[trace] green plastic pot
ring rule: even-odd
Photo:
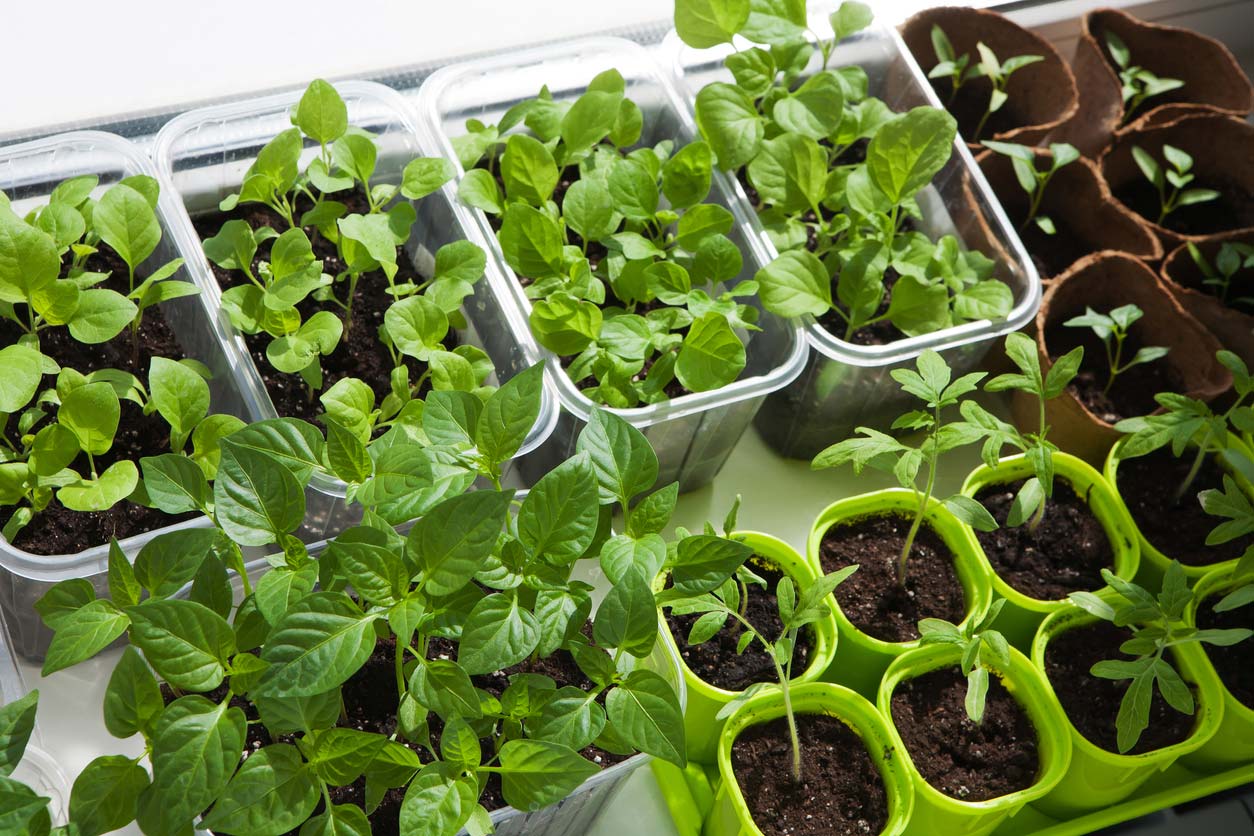
[[[791,697],[796,714],[824,714],[839,719],[862,738],[885,783],[889,810],[888,821],[880,836],[896,836],[905,832],[914,802],[913,787],[903,759],[895,755],[893,735],[883,717],[870,702],[850,689],[828,683],[806,683],[792,689]],[[785,714],[782,696],[778,689],[769,689],[760,693],[741,706],[730,718],[719,738],[718,753],[719,785],[712,810],[706,820],[703,836],[762,836],[762,831],[755,825],[736,780],[731,761],[732,748],[739,734],[749,727],[776,719]]]
[[[1204,772],[1215,772],[1254,763],[1254,709],[1237,699],[1218,675],[1202,647],[1203,663],[1219,684],[1222,694],[1223,708],[1221,721],[1217,732],[1197,750],[1181,758],[1182,763],[1191,769]],[[1205,606],[1212,606],[1224,595],[1244,583],[1252,582],[1249,577],[1237,583],[1231,569],[1216,569],[1207,574],[1194,586],[1195,596],[1185,615],[1186,623],[1196,626],[1196,609],[1198,600]]]
[[[881,640],[862,632],[849,621],[833,596],[835,619],[839,634],[840,654],[824,679],[848,686],[869,699],[874,699],[884,672],[896,657],[919,646],[919,640],[892,642]],[[962,525],[940,502],[932,499],[925,514],[924,523],[937,534],[954,555],[955,567],[964,591],[968,611],[961,625],[983,618],[991,602],[991,587],[987,570],[973,551]],[[813,570],[822,573],[820,551],[824,534],[835,525],[851,523],[864,518],[889,514],[912,515],[918,503],[913,492],[903,489],[888,489],[840,500],[827,507],[819,516],[808,538],[807,558]]]
[[[944,794],[929,783],[913,764],[910,754],[892,720],[891,701],[898,684],[940,668],[959,666],[963,651],[955,645],[922,646],[900,656],[890,665],[878,692],[877,707],[889,723],[898,751],[910,774],[915,794],[914,808],[905,836],[960,833],[966,836],[983,836],[992,832],[1006,819],[1016,814],[1028,803],[1045,795],[1062,779],[1070,761],[1071,743],[1066,720],[1046,681],[1026,656],[1012,648],[1008,667],[989,667],[1027,714],[1037,734],[1040,768],[1037,779],[1031,786],[1010,794],[982,801],[963,801]]]
[[[1069,818],[1113,805],[1124,800],[1151,777],[1173,765],[1178,759],[1197,750],[1214,736],[1221,723],[1223,706],[1220,683],[1196,645],[1180,645],[1170,650],[1176,667],[1186,681],[1194,686],[1197,693],[1194,730],[1188,738],[1176,744],[1140,754],[1119,754],[1099,747],[1083,736],[1067,718],[1066,723],[1072,742],[1072,760],[1066,774],[1048,795],[1033,805],[1054,818]],[[1045,671],[1045,652],[1051,639],[1067,630],[1096,622],[1096,618],[1078,607],[1070,606],[1052,613],[1044,619],[1033,642],[1031,658],[1036,670],[1048,681]],[[1058,700],[1051,687],[1051,698]]]
[[[688,760],[713,764],[716,760],[719,735],[726,721],[717,719],[718,712],[741,692],[716,687],[700,678],[685,664],[663,614],[659,610],[660,634],[675,657],[680,659],[688,695],[684,716]],[[816,579],[814,570],[793,548],[783,541],[766,534],[751,531],[734,533],[759,555],[801,585],[807,585]],[[813,644],[810,662],[806,669],[792,678],[793,683],[816,682],[830,669],[837,642],[836,620],[830,615],[812,625]]]
[[[1123,502],[1099,472],[1080,458],[1056,451],[1053,457],[1056,478],[1069,484],[1079,497],[1085,498],[1089,508],[1102,525],[1114,551],[1114,572],[1121,578],[1133,580],[1139,565],[1139,534]],[[994,594],[1007,600],[995,625],[1015,647],[1028,652],[1037,628],[1045,616],[1067,605],[1066,599],[1050,600],[1037,599],[1018,591],[996,573],[984,551],[974,530],[966,524],[961,524],[970,545],[990,577]],[[965,480],[961,493],[972,498],[987,487],[1028,478],[1034,473],[1025,455],[1002,458],[994,469],[981,464]]]
[[[1136,534],[1141,559],[1139,575],[1137,581],[1149,589],[1159,588],[1168,567],[1172,561],[1172,557],[1164,554],[1148,541],[1127,509],[1118,490],[1117,473],[1121,458],[1120,454],[1124,441],[1120,440],[1109,452],[1104,465],[1103,474],[1110,487],[1115,493]],[[1182,566],[1191,585],[1213,570],[1233,568],[1237,562],[1236,558],[1220,563],[1198,566]],[[1254,460],[1254,454],[1238,436],[1229,434],[1229,446]],[[1254,485],[1238,473],[1232,472],[1239,486],[1254,500]],[[1220,462],[1228,471],[1233,471],[1220,456]]]

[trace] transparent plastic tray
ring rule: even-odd
[[[1005,320],[972,322],[933,333],[875,346],[860,346],[838,339],[808,316],[804,333],[811,350],[807,365],[792,385],[771,395],[757,417],[756,426],[771,446],[783,455],[808,459],[832,442],[848,436],[860,425],[885,429],[910,401],[890,375],[890,370],[910,364],[926,348],[941,352],[958,375],[977,366],[996,339],[1031,322],[1040,304],[1041,286],[1035,267],[964,143],[957,137],[951,159],[918,198],[923,214],[922,230],[934,237],[947,233],[955,234],[965,247],[980,250],[996,262],[996,276],[1011,286],[1015,304]],[[899,113],[920,105],[941,106],[925,76],[895,30],[879,23],[839,44],[828,66],[858,65],[867,72],[869,93]],[[697,92],[709,82],[733,80],[723,63],[732,46],[698,50],[685,45],[672,29],[660,49],[693,105]],[[756,259],[768,263],[778,255],[738,180],[730,179],[730,186],[748,218],[748,240],[757,250]],[[832,36],[827,14],[836,4],[824,3],[811,10],[811,28],[822,37]]]
[[[220,309],[221,289],[202,250],[202,244],[189,217],[215,211],[221,199],[236,191],[259,149],[282,130],[291,127],[290,113],[304,91],[296,91],[190,111],[170,120],[158,134],[153,154],[161,175],[181,201],[176,235],[187,254],[191,273],[225,337],[224,344],[244,398],[247,419],[253,421],[279,417],[244,341]],[[352,81],[336,84],[348,107],[349,124],[375,133],[379,154],[372,184],[399,183],[404,165],[421,154],[411,107],[399,93],[373,82]],[[475,283],[475,293],[462,305],[469,327],[458,334],[459,343],[479,345],[490,355],[496,370],[491,383],[502,383],[529,365],[523,350],[511,339],[502,305],[492,292],[494,263],[489,257],[486,278]],[[414,203],[418,215],[406,252],[420,272],[430,273],[439,246],[468,237],[442,191]],[[307,493],[307,511],[302,537],[308,541],[331,536],[359,519],[359,512],[345,504],[345,483],[323,474],[315,474]],[[546,391],[540,416],[516,458],[525,457],[543,442],[556,420],[556,407]],[[306,148],[302,164],[318,153],[316,143]]]
[[[18,213],[45,203],[53,188],[63,179],[94,173],[101,179],[97,194],[125,177],[142,174],[156,177],[156,171],[148,157],[132,143],[109,133],[81,131],[0,149],[0,184]],[[10,627],[13,649],[22,656],[41,657],[51,637],[32,606],[55,582],[80,577],[90,580],[104,594],[108,544],[101,544],[71,555],[44,556],[26,552],[0,539],[0,608]],[[206,364],[210,370],[211,412],[244,415],[244,398],[232,372],[232,360],[223,349],[214,318],[207,316],[199,297],[189,296],[162,303],[160,308],[187,355]],[[190,253],[183,249],[176,231],[182,226],[176,195],[163,185],[156,211],[162,232],[161,241],[138,275],[181,255],[190,261]],[[124,539],[119,545],[131,559],[152,537],[164,531],[209,525],[203,517]],[[188,278],[186,265],[173,280]]]
[[[467,119],[496,122],[511,105],[535,96],[546,84],[557,102],[576,99],[595,75],[609,68],[618,68],[626,82],[627,93],[644,113],[643,146],[670,139],[679,147],[697,137],[696,125],[672,81],[645,48],[630,41],[597,37],[447,66],[430,76],[419,92],[418,103],[430,151],[457,161],[450,139],[464,133]],[[718,390],[685,395],[663,403],[614,411],[645,433],[660,459],[659,485],[678,480],[683,491],[701,487],[714,478],[767,395],[791,382],[804,366],[806,350],[799,323],[763,312],[758,324],[764,329],[748,336],[746,369],[738,380]],[[531,362],[547,361],[547,379],[563,409],[560,421],[536,463],[545,470],[567,457],[595,405],[578,390],[553,354],[537,344],[527,323],[531,305],[515,275],[506,264],[485,213],[458,203],[453,183],[445,187],[465,227],[476,226],[481,241],[499,260],[497,293],[508,300],[508,319]],[[736,221],[730,234],[744,256],[744,268],[737,280],[751,279],[761,265],[761,248],[750,245],[745,232],[750,229],[743,202],[735,199],[728,179],[716,173],[709,199],[730,209]]]

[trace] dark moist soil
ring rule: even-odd
[[[363,274],[358,282],[352,306],[353,320],[350,329],[343,310],[333,303],[318,302],[310,295],[296,307],[304,321],[318,311],[327,310],[339,317],[345,326],[340,342],[331,354],[320,358],[324,378],[322,392],[344,377],[355,377],[366,383],[374,393],[377,406],[390,391],[390,375],[394,366],[391,355],[378,334],[385,312],[394,300],[387,292],[388,281],[381,271]],[[308,388],[300,375],[280,372],[272,366],[266,356],[266,348],[273,338],[268,334],[242,335],[279,416],[294,417],[312,422],[324,411],[316,395],[310,400]],[[278,213],[261,204],[244,204],[228,212],[213,212],[195,218],[193,223],[202,240],[215,236],[226,221],[244,219],[254,230],[266,225],[278,232],[287,230],[287,223]],[[315,227],[305,227],[315,256],[323,261],[323,272],[333,276],[345,269],[336,246],[321,236]],[[242,272],[227,270],[208,262],[222,290],[250,283]],[[407,257],[401,252],[394,283],[423,280]],[[355,192],[347,197],[336,195],[337,199],[346,204],[348,213],[366,213],[369,208],[364,195]],[[405,357],[411,384],[419,380],[427,364]],[[259,246],[253,265],[254,273],[260,260],[268,260],[273,240]],[[311,207],[306,198],[297,200],[296,217]],[[332,286],[341,299],[347,294],[347,280]],[[451,329],[444,342],[447,349],[456,344],[456,333]]]
[[[1049,279],[1059,275],[1081,258],[1095,251],[1093,247],[1085,242],[1072,231],[1065,218],[1049,215],[1057,230],[1054,235],[1047,234],[1034,222],[1023,225],[1021,217],[1015,219],[1019,235],[1042,279]]]
[[[1177,208],[1160,225],[1174,232],[1185,235],[1206,235],[1254,226],[1254,196],[1235,183],[1194,181],[1187,188],[1210,188],[1220,192],[1220,197],[1214,200]],[[1115,191],[1113,196],[1151,223],[1157,223],[1161,205],[1157,190],[1145,179],[1137,178]]]
[[[856,563],[860,568],[836,589],[835,595],[843,613],[859,630],[882,641],[901,642],[918,639],[917,621],[927,617],[940,618],[958,625],[966,615],[965,593],[954,565],[954,556],[937,534],[925,523],[920,528],[908,559],[907,579],[904,588],[898,581],[898,559],[912,520],[901,516],[884,515],[867,517],[832,527],[823,537],[820,552],[821,571],[829,573]]]
[[[1254,651],[1249,644],[1253,639],[1228,647],[1204,645],[1204,650],[1225,686],[1236,699],[1248,708],[1254,708]],[[1199,629],[1254,629],[1254,605],[1248,605],[1221,613],[1214,612],[1214,605],[1218,603],[1221,596],[1214,596],[1204,600],[1197,611],[1196,619]]]
[[[1222,489],[1224,470],[1211,456],[1205,459],[1192,485],[1182,501],[1176,503],[1173,497],[1175,490],[1184,480],[1193,462],[1194,450],[1179,458],[1173,456],[1169,448],[1162,448],[1145,456],[1121,460],[1117,472],[1117,488],[1140,531],[1161,553],[1188,566],[1205,566],[1240,557],[1254,542],[1254,535],[1243,536],[1224,544],[1209,546],[1205,543],[1206,536],[1217,525],[1218,519],[1205,513],[1196,498],[1201,491],[1208,489]]]
[[[992,88],[990,83],[982,77],[965,82],[951,103],[952,83],[947,79],[932,79],[932,85],[938,97],[958,122],[959,132],[965,141],[975,143],[991,138],[997,134],[1023,127],[1027,121],[1017,113],[1015,98],[1011,97],[998,111],[990,115],[979,137],[975,136],[975,131],[988,106]]]
[[[702,614],[676,615],[667,610],[666,619],[684,662],[703,681],[728,691],[740,691],[757,682],[777,682],[773,661],[756,639],[743,654],[737,654],[737,646],[744,629],[740,622],[730,619],[719,633],[702,645],[692,646],[687,643],[688,633]],[[755,556],[750,559],[751,569],[767,582],[767,589],[752,585],[743,617],[768,639],[773,641],[782,633],[783,625],[778,612],[775,589],[784,574],[762,563],[762,558]],[[798,676],[808,668],[813,645],[812,628],[806,627],[800,631],[793,658],[793,675]]]
[[[1102,525],[1089,508],[1089,495],[1078,497],[1070,483],[1056,478],[1052,497],[1048,500],[1045,514],[1035,532],[1026,524],[1009,528],[1006,523],[1014,498],[1024,481],[991,486],[978,493],[976,498],[992,515],[1000,527],[991,532],[976,531],[976,536],[998,576],[1019,592],[1039,600],[1061,600],[1074,591],[1098,589],[1104,585],[1101,568],[1114,569],[1114,552]]]
[[[1092,743],[1111,752],[1118,752],[1116,721],[1121,700],[1131,680],[1116,681],[1093,676],[1089,671],[1098,661],[1128,659],[1119,650],[1121,644],[1132,636],[1129,630],[1104,622],[1099,622],[1066,630],[1051,639],[1045,653],[1046,674],[1068,717],[1077,730]],[[1148,727],[1128,754],[1142,754],[1181,742],[1189,736],[1195,724],[1195,717],[1183,714],[1170,707],[1155,687],[1151,705]]]
[[[984,801],[1026,789],[1035,782],[1039,770],[1038,739],[1029,717],[996,675],[990,675],[984,717],[979,725],[970,720],[964,707],[968,683],[957,666],[938,669],[898,684],[891,698],[892,719],[916,768],[928,783],[948,796],[965,801]]]
[[[796,717],[802,753],[802,782],[794,783],[791,778],[792,750],[786,719],[782,717],[744,730],[736,739],[731,752],[734,775],[755,824],[766,836],[840,836],[881,833],[888,820],[887,790],[862,738],[837,718],[824,715],[801,714]]]
[[[1108,394],[1103,392],[1109,378],[1109,366],[1103,343],[1090,328],[1069,327],[1059,323],[1048,327],[1045,342],[1054,361],[1077,346],[1084,347],[1084,355],[1080,370],[1068,388],[1097,418],[1111,425],[1122,419],[1149,414],[1159,409],[1153,395],[1162,392],[1180,392],[1186,388],[1185,382],[1177,379],[1167,357],[1134,366],[1118,375]],[[1120,361],[1121,365],[1131,359],[1142,346],[1143,325],[1135,324],[1125,341]]]

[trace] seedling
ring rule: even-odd
[[[921,644],[950,644],[959,647],[962,652],[960,667],[969,684],[964,704],[968,717],[975,723],[981,723],[984,715],[989,681],[988,665],[992,664],[1007,667],[1010,663],[1009,644],[1001,633],[992,627],[1005,603],[1005,599],[999,598],[993,603],[985,617],[978,622],[969,622],[963,628],[941,619],[933,618],[922,619],[918,626]]]
[[[992,85],[989,101],[985,110],[973,133],[972,140],[978,141],[989,118],[1007,103],[1009,95],[1006,89],[1013,73],[1023,68],[1044,60],[1043,56],[1035,55],[1014,56],[1001,63],[991,48],[981,42],[977,44],[977,50],[980,56],[979,68],[980,74],[989,79]]]
[[[1220,245],[1213,265],[1196,245],[1190,241],[1186,244],[1191,258],[1202,275],[1203,286],[1212,288],[1212,292],[1226,305],[1237,305],[1254,306],[1254,296],[1232,296],[1233,282],[1241,271],[1254,269],[1254,245],[1237,242],[1225,242]]]
[[[50,833],[52,821],[49,805],[52,799],[41,796],[31,787],[12,777],[27,749],[34,727],[39,691],[33,691],[23,697],[0,707],[0,796],[4,801],[2,822],[6,833],[25,834]],[[58,834],[65,829],[57,829]]]
[[[1108,377],[1102,394],[1109,394],[1118,375],[1137,365],[1152,362],[1167,355],[1170,348],[1162,346],[1141,346],[1132,358],[1123,363],[1124,345],[1132,325],[1143,317],[1143,311],[1133,303],[1113,308],[1108,314],[1100,313],[1086,306],[1086,313],[1063,322],[1066,327],[1090,328],[1103,343],[1108,363]]]
[[[1122,97],[1124,104],[1124,113],[1121,124],[1127,124],[1143,103],[1148,99],[1181,88],[1184,84],[1183,80],[1159,77],[1147,69],[1132,64],[1131,52],[1124,42],[1115,33],[1107,31],[1104,36],[1107,49],[1117,68],[1122,88]]]
[[[1193,693],[1172,664],[1166,652],[1168,648],[1191,643],[1231,646],[1249,638],[1254,632],[1247,629],[1199,629],[1186,626],[1180,621],[1193,598],[1180,562],[1173,560],[1164,577],[1162,589],[1156,596],[1140,586],[1120,578],[1105,568],[1101,572],[1119,600],[1109,601],[1089,592],[1073,592],[1069,597],[1074,604],[1099,618],[1128,629],[1133,637],[1121,645],[1120,652],[1135,658],[1100,661],[1091,668],[1092,675],[1106,679],[1131,681],[1122,699],[1116,721],[1118,750],[1123,754],[1133,748],[1148,725],[1155,686],[1170,707],[1189,716],[1196,710]]]
[[[1220,545],[1254,533],[1254,504],[1231,475],[1224,474],[1221,489],[1208,489],[1199,493],[1198,499],[1205,512],[1222,520],[1206,537],[1206,546]],[[1233,581],[1249,581],[1225,595],[1214,607],[1215,612],[1225,612],[1254,602],[1254,545],[1242,554],[1232,572]],[[1254,462],[1237,450],[1229,450],[1227,454],[1230,462],[1247,479],[1254,475]]]
[[[948,78],[950,82],[950,92],[946,102],[947,106],[952,105],[961,87],[969,80],[982,76],[980,65],[971,65],[971,58],[969,54],[956,55],[951,42],[941,27],[935,23],[930,32],[931,41],[938,61],[928,72],[928,77],[934,79]]]
[[[979,425],[965,422],[946,422],[942,411],[964,402],[962,398],[977,389],[985,374],[981,372],[968,373],[953,381],[951,370],[940,355],[931,350],[924,350],[916,361],[917,370],[893,369],[891,375],[905,391],[926,403],[927,410],[912,410],[897,418],[892,425],[893,430],[922,430],[924,436],[918,447],[913,447],[892,436],[867,427],[856,428],[861,437],[846,439],[820,452],[811,463],[814,470],[852,464],[856,475],[869,466],[892,473],[902,487],[913,491],[918,504],[898,562],[898,581],[904,587],[907,577],[908,559],[916,537],[931,503],[935,486],[939,457],[944,453],[979,440],[985,434]],[[998,527],[986,509],[973,499],[955,493],[941,502],[960,519],[982,532]],[[919,483],[920,470],[925,465],[927,470],[922,489]]]
[[[1154,187],[1159,195],[1160,209],[1156,222],[1161,225],[1171,213],[1185,206],[1213,201],[1219,198],[1220,193],[1212,189],[1184,189],[1195,177],[1190,171],[1193,165],[1193,157],[1174,146],[1163,144],[1162,151],[1164,159],[1172,168],[1166,169],[1148,152],[1139,146],[1132,146],[1132,156],[1143,175]]]
[[[1048,184],[1056,172],[1079,158],[1080,154],[1074,146],[1064,143],[1053,143],[1049,146],[1050,156],[1044,169],[1036,169],[1036,150],[1019,144],[985,140],[982,145],[1009,158],[1019,185],[1029,197],[1029,208],[1026,216],[1019,226],[1021,230],[1033,221],[1047,236],[1056,234],[1055,224],[1050,217],[1038,213]]]

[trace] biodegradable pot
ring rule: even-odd
[[[1220,684],[1197,646],[1181,645],[1170,650],[1178,670],[1186,682],[1194,686],[1196,694],[1195,725],[1189,737],[1179,743],[1137,755],[1118,754],[1099,747],[1083,736],[1068,719],[1065,724],[1072,741],[1071,762],[1063,778],[1048,795],[1033,804],[1043,812],[1056,818],[1069,818],[1116,804],[1128,797],[1147,780],[1175,763],[1177,759],[1200,748],[1218,730],[1223,709]],[[1049,614],[1042,623],[1033,642],[1031,657],[1034,666],[1046,680],[1045,655],[1049,641],[1069,629],[1097,622],[1096,617],[1073,605]],[[1057,702],[1057,697],[1051,689],[1052,698]]]
[[[1081,459],[1058,451],[1053,456],[1056,480],[1067,483],[1086,504],[1104,529],[1114,554],[1113,572],[1122,579],[1131,580],[1135,577],[1140,563],[1139,535],[1122,501],[1100,473]],[[990,578],[994,595],[1007,600],[995,625],[1014,646],[1027,651],[1040,623],[1048,614],[1068,606],[1067,599],[1047,600],[1037,599],[1019,591],[1000,577],[993,568],[973,529],[962,523],[970,548],[975,554]],[[1032,477],[1033,470],[1025,455],[1002,458],[994,469],[982,464],[969,474],[963,484],[961,493],[972,498],[989,486],[1008,483]]]
[[[1216,672],[1215,676],[1221,687],[1223,704],[1222,720],[1216,733],[1199,749],[1181,758],[1182,763],[1190,769],[1210,773],[1254,763],[1254,708],[1237,699]],[[1212,607],[1222,596],[1253,579],[1247,577],[1239,581],[1233,577],[1232,569],[1221,567],[1205,574],[1194,586],[1194,597],[1185,614],[1186,623],[1196,627],[1198,605]],[[1204,664],[1214,672],[1214,667],[1203,647]]]
[[[811,683],[798,686],[791,691],[792,706],[797,714],[824,714],[838,719],[857,733],[866,744],[868,753],[878,768],[886,786],[889,809],[888,821],[879,836],[896,836],[905,832],[914,805],[914,793],[910,776],[903,758],[895,756],[893,735],[883,717],[867,699],[844,687],[826,683]],[[731,760],[732,748],[739,734],[751,726],[777,719],[785,714],[782,696],[776,688],[758,694],[743,705],[732,715],[719,738],[718,763],[720,782],[711,812],[706,821],[702,836],[764,836],[755,824],[736,780]]]
[[[883,673],[895,658],[921,645],[918,639],[902,642],[885,641],[866,634],[851,623],[833,595],[833,609],[839,637],[839,654],[824,679],[847,686],[870,698],[876,694]],[[953,555],[955,568],[964,592],[966,612],[962,625],[982,619],[991,603],[991,588],[987,570],[971,547],[961,524],[939,501],[932,499],[925,514],[924,524],[935,532]],[[911,516],[917,507],[917,499],[912,491],[898,488],[883,490],[839,500],[822,511],[810,533],[807,544],[807,558],[813,571],[823,575],[820,553],[824,536],[832,527],[856,522],[864,518],[889,515]]]
[[[1138,542],[1140,557],[1139,580],[1149,588],[1157,588],[1173,560],[1172,556],[1165,554],[1148,540],[1135,521],[1118,490],[1118,470],[1121,460],[1122,441],[1111,448],[1103,466],[1104,477],[1127,515]],[[1237,565],[1238,557],[1223,562],[1206,565],[1192,565],[1182,564],[1186,577],[1192,583],[1211,573],[1231,570]],[[1221,452],[1215,459],[1225,471],[1232,474],[1237,484],[1254,502],[1254,486],[1228,462]],[[1254,452],[1236,436],[1230,434],[1227,446],[1254,462]],[[1215,524],[1219,523],[1219,518],[1215,518]],[[1194,455],[1191,451],[1184,455]]]
[[[1187,188],[1216,188],[1245,202],[1240,206],[1228,205],[1230,226],[1198,233],[1178,232],[1155,222],[1157,217],[1146,218],[1167,251],[1190,241],[1200,243],[1233,232],[1254,232],[1254,130],[1254,125],[1238,118],[1206,112],[1185,114],[1169,121],[1140,123],[1119,134],[1100,157],[1099,167],[1112,193],[1118,198],[1124,188],[1146,182],[1132,155],[1132,148],[1139,145],[1162,164],[1162,146],[1166,144],[1181,149],[1193,157],[1194,163],[1191,171],[1197,179]]]
[[[1242,117],[1254,107],[1254,90],[1237,60],[1222,43],[1187,29],[1141,21],[1122,11],[1108,8],[1093,10],[1082,18],[1080,36],[1072,61],[1079,92],[1079,110],[1054,138],[1071,142],[1088,156],[1096,156],[1123,127],[1125,112],[1121,85],[1116,66],[1106,51],[1104,35],[1108,30],[1123,40],[1132,54],[1132,64],[1147,68],[1160,77],[1184,80],[1184,87],[1146,100],[1135,116],[1137,122],[1160,123],[1186,113],[1216,111]]]
[[[889,667],[877,693],[877,708],[888,723],[896,741],[895,745],[910,774],[914,790],[915,802],[906,833],[920,835],[959,833],[969,836],[986,836],[1029,803],[1045,795],[1062,779],[1070,761],[1071,742],[1066,719],[1043,676],[1025,655],[1012,648],[1008,666],[989,666],[1029,718],[1038,736],[1039,768],[1035,782],[1026,789],[983,801],[962,801],[943,793],[931,785],[918,770],[892,719],[891,703],[894,692],[901,683],[941,668],[959,666],[963,650],[955,645],[925,646],[899,656]]]
[[[1011,159],[1004,155],[987,150],[976,158],[983,173],[1011,220],[1017,227],[1043,281],[1047,282],[1064,272],[1081,256],[1104,250],[1115,250],[1153,263],[1163,257],[1162,246],[1149,223],[1113,198],[1096,165],[1084,156],[1058,170],[1052,177],[1044,191],[1037,214],[1051,217],[1059,231],[1051,237],[1024,221],[1030,209],[1030,196],[1018,185]],[[1046,254],[1063,235],[1072,243],[1076,258],[1066,255],[1067,265],[1059,266],[1057,258]],[[1037,170],[1044,169],[1052,159],[1052,153],[1045,149],[1035,149]]]
[[[726,720],[717,719],[718,712],[740,692],[723,689],[703,680],[688,667],[663,614],[659,609],[659,632],[671,655],[679,659],[688,697],[684,715],[685,733],[688,760],[703,763],[713,763],[717,755],[718,739]],[[786,543],[772,536],[756,532],[737,532],[735,536],[739,537],[760,556],[800,585],[808,585],[816,579],[815,571],[809,563]],[[827,617],[814,623],[811,630],[813,640],[810,661],[805,670],[795,675],[791,681],[797,683],[816,681],[831,667],[837,643],[837,628],[835,619],[830,613]]]
[[[912,16],[899,29],[906,45],[926,74],[939,60],[931,41],[931,29],[938,24],[952,43],[955,55],[970,55],[970,67],[979,64],[978,42],[989,46],[1001,62],[1013,56],[1040,55],[1043,60],[1013,73],[1007,86],[1008,101],[990,121],[1002,113],[1010,116],[1015,126],[979,138],[1035,145],[1052,131],[1074,116],[1080,105],[1075,77],[1065,60],[1047,40],[996,12],[982,9],[949,6],[928,9]],[[962,90],[972,89],[972,93],[962,95],[973,96],[981,108],[974,118],[978,119],[992,91],[992,85],[983,77],[966,82]],[[943,102],[949,94],[949,86],[943,78],[930,82]],[[980,150],[979,140],[963,133],[973,149]],[[960,130],[973,130],[975,126],[960,125]]]
[[[1187,244],[1178,247],[1167,256],[1162,265],[1161,273],[1171,291],[1187,311],[1212,332],[1223,346],[1237,354],[1249,365],[1254,365],[1254,316],[1223,303],[1203,283],[1203,275],[1191,256]],[[1212,237],[1195,245],[1212,266],[1223,243],[1240,243],[1254,246],[1254,230],[1246,230]],[[1249,279],[1254,279],[1248,268],[1238,272],[1234,287],[1229,291],[1237,296],[1252,296],[1254,292],[1239,278],[1244,271]]]
[[[1049,329],[1085,312],[1086,306],[1102,312],[1133,302],[1144,311],[1144,317],[1134,326],[1142,344],[1169,346],[1169,354],[1155,363],[1166,364],[1168,376],[1184,394],[1209,402],[1231,387],[1231,376],[1214,356],[1221,347],[1215,338],[1180,305],[1162,280],[1139,260],[1118,252],[1099,252],[1082,259],[1050,285],[1036,319],[1036,340],[1042,371],[1046,374],[1053,365],[1052,354],[1046,342]],[[1099,467],[1119,435],[1111,424],[1096,416],[1069,388],[1059,396],[1046,402],[1045,409],[1051,440],[1063,450]],[[1039,405],[1035,396],[1015,391],[1010,403],[1017,426],[1028,431],[1038,431]]]

